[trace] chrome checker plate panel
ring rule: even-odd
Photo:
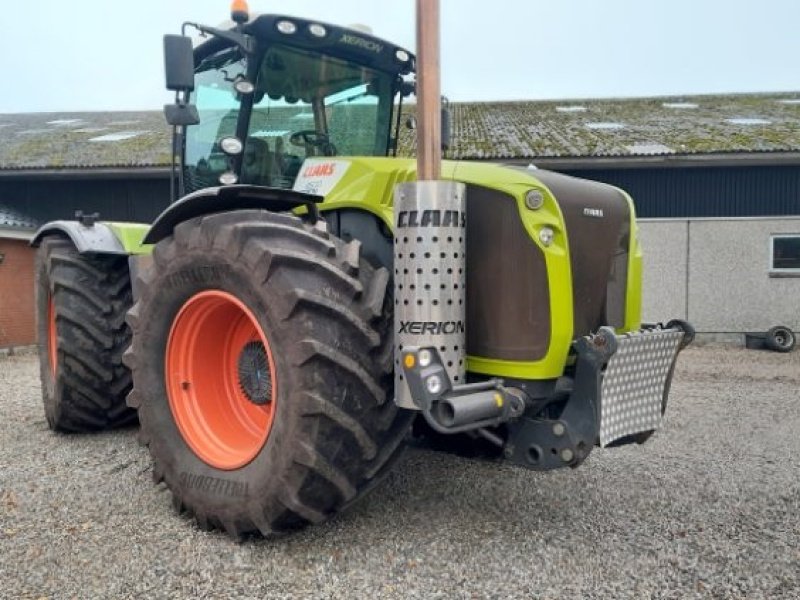
[[[663,330],[658,329],[632,333],[617,337],[617,350],[608,363],[603,378],[601,390],[600,444],[604,447],[614,441],[625,436],[657,429],[661,423],[663,398],[669,375],[684,336],[684,331],[671,329]]]

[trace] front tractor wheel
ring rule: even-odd
[[[331,518],[371,488],[399,456],[413,413],[398,409],[391,398],[391,300],[387,296],[388,272],[361,260],[358,242],[346,243],[290,215],[248,210],[211,215],[183,223],[155,247],[153,267],[144,274],[141,298],[128,315],[134,338],[127,360],[133,369],[134,387],[128,403],[139,410],[143,438],[153,457],[155,478],[170,487],[176,508],[190,512],[202,527],[219,527],[236,537],[252,532],[269,533],[294,529]]]

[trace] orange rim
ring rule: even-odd
[[[55,377],[57,365],[57,338],[56,317],[54,303],[52,296],[48,296],[48,328],[47,335],[48,353],[51,373]]]
[[[211,466],[225,470],[237,469],[251,462],[262,449],[269,435],[275,413],[277,393],[275,365],[267,338],[254,315],[241,301],[229,293],[217,290],[207,290],[194,295],[183,305],[173,323],[167,340],[165,367],[166,389],[172,414],[183,439],[197,456]]]

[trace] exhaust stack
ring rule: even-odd
[[[395,383],[396,403],[401,407],[413,409],[424,408],[419,398],[415,402],[403,373],[402,352],[403,348],[431,346],[437,349],[450,380],[455,385],[465,384],[465,232],[466,220],[464,186],[456,182],[436,181],[420,181],[396,186],[394,199],[395,235],[394,245],[395,321]]]
[[[402,407],[412,409],[429,409],[423,391],[412,393],[403,371],[402,352],[403,348],[429,346],[437,349],[452,386],[464,384],[465,362],[465,185],[450,181],[439,181],[441,172],[441,125],[439,12],[439,0],[417,0],[417,108],[419,125],[417,139],[417,182],[401,184],[395,187],[394,199],[395,365],[395,402]]]

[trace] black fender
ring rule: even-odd
[[[123,255],[129,255],[111,228],[104,224],[90,220],[76,221],[59,220],[47,223],[38,230],[31,242],[31,246],[38,247],[43,239],[50,235],[66,236],[72,241],[79,253],[89,253]]]
[[[306,207],[315,222],[319,217],[317,204],[322,201],[323,197],[287,189],[247,185],[230,185],[230,186],[206,188],[187,195],[172,204],[157,217],[143,241],[144,244],[154,244],[172,234],[176,225],[193,218],[210,214],[235,210],[250,209],[263,209],[275,212],[289,211],[301,207]]]

